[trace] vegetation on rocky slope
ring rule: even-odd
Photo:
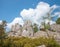
[[[22,37],[18,38],[20,37],[8,37],[4,39],[3,40],[2,46],[0,46],[1,47],[34,47],[39,46],[44,44],[45,45],[47,46],[45,47],[60,47],[56,41],[52,38],[46,38],[42,37],[38,38],[31,39],[33,38]],[[1,45],[1,41],[0,39],[0,43]]]
[[[60,24],[60,18],[58,18],[56,22],[58,24]]]

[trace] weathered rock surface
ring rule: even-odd
[[[42,46],[37,46],[40,47],[47,47],[44,45],[40,45]]]
[[[39,31],[34,34],[34,36],[35,38],[40,37],[48,37],[46,38],[50,37],[53,37],[60,45],[60,33],[56,32],[54,32],[47,30],[47,32],[45,31]]]
[[[29,20],[25,22],[23,26],[22,35],[24,30],[26,31],[26,36],[30,37],[31,36],[32,38],[33,34],[34,31],[33,30],[31,20],[30,22]]]
[[[27,22],[26,20],[23,26],[24,27],[20,26],[17,22],[15,25],[12,25],[11,30],[12,31],[8,33],[8,36],[21,36],[28,37],[32,37],[34,32],[32,27],[32,23],[28,20]]]
[[[56,31],[60,33],[60,24],[53,24],[52,26],[51,24],[51,29]]]
[[[34,36],[35,37],[48,37],[46,32],[43,31],[39,31],[35,33]]]

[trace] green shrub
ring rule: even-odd
[[[23,46],[25,47],[36,47],[35,44],[29,43],[28,43]]]
[[[56,21],[57,24],[60,24],[60,19],[59,17]]]
[[[36,24],[35,23],[33,29],[35,33],[38,31],[38,28]]]
[[[45,29],[50,29],[50,25],[49,24],[45,24]]]
[[[4,45],[0,47],[34,47],[39,46],[44,44],[45,45],[47,46],[45,47],[60,47],[56,41],[52,38],[47,38],[43,37],[32,39],[33,38],[21,37],[22,38],[16,37],[10,37],[6,39],[2,42],[5,42],[2,44]]]

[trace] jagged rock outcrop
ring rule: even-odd
[[[11,30],[8,34],[8,36],[21,36],[22,30],[22,26],[17,23],[14,25],[12,25]]]
[[[35,39],[37,37],[48,37],[46,32],[44,31],[39,31],[35,33],[34,34]]]
[[[53,37],[60,45],[60,33],[56,32],[53,32],[48,30],[46,31],[39,31],[34,34],[34,38],[40,37],[44,37],[48,38],[51,37],[52,38]]]
[[[17,23],[14,25],[12,25],[11,30],[12,31],[8,33],[8,36],[21,36],[28,37],[32,37],[34,32],[33,29],[31,21],[28,20],[27,22],[26,20],[23,26],[23,27]]]
[[[16,24],[12,26],[11,32],[8,33],[8,36],[17,36],[18,38],[18,36],[31,37],[31,38],[44,37],[49,38],[50,37],[54,37],[55,40],[59,43],[60,43],[60,25],[55,25],[57,24],[51,25],[51,29],[50,27],[51,30],[44,30],[46,31],[42,30],[44,31],[41,30],[34,33],[33,26],[31,22],[31,21],[28,20],[27,22],[26,20],[23,26],[24,27],[20,26],[17,22]],[[55,32],[51,31],[54,30],[55,30]]]
[[[27,22],[26,20],[23,26],[23,29],[22,32],[23,30],[22,34],[23,34],[25,30],[26,33],[24,34],[28,34],[25,36],[32,37],[34,32],[33,30],[31,21],[28,20]]]
[[[52,25],[51,26],[51,30],[52,30],[56,31],[60,33],[60,24],[54,24]]]
[[[60,38],[59,35],[60,37],[60,33],[56,32],[53,32],[48,30],[46,31],[39,31],[34,34],[34,37],[49,37]]]

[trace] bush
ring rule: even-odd
[[[36,24],[32,25],[34,26],[33,29],[35,33],[38,31],[38,28]]]
[[[60,24],[60,18],[58,18],[56,22],[58,24]]]
[[[49,29],[48,30],[50,29],[50,25],[49,24],[45,24],[45,29]]]
[[[4,45],[0,47],[34,47],[39,46],[44,44],[45,45],[47,46],[45,47],[60,47],[56,41],[52,38],[46,38],[42,37],[33,39],[32,38],[22,37],[21,38],[17,37],[10,37],[6,39],[2,42],[5,42],[2,44]]]

